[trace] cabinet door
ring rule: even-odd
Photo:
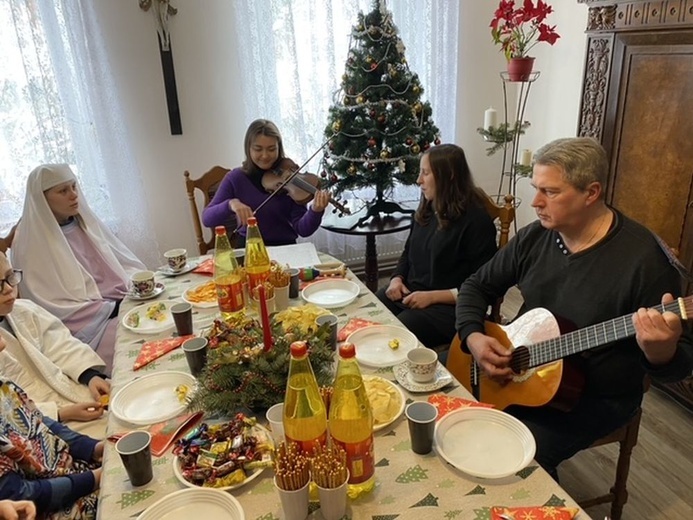
[[[603,140],[611,159],[607,198],[614,206],[660,235],[670,246],[678,251],[680,259],[687,268],[693,268],[693,30],[655,33],[627,33],[615,35],[611,80],[606,121]]]

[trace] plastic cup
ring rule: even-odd
[[[431,452],[433,440],[435,423],[438,413],[437,407],[425,401],[411,403],[406,407],[405,412],[408,422],[412,451],[418,454],[427,454]]]
[[[333,488],[324,488],[317,485],[320,504],[320,512],[325,520],[339,520],[343,518],[346,513],[347,503],[347,486],[349,478],[347,471],[347,478],[340,486]]]
[[[207,358],[207,352],[208,342],[207,338],[200,337],[196,337],[184,341],[182,345],[182,349],[186,357],[191,373],[194,377],[198,377],[200,375],[206,364]]]
[[[280,497],[282,511],[284,520],[306,520],[309,510],[309,487],[310,481],[306,483],[303,487],[297,490],[289,491],[282,489],[277,485],[276,476],[274,479],[274,485]]]
[[[319,327],[324,325],[328,325],[330,330],[329,343],[332,350],[336,350],[337,346],[337,329],[338,319],[336,315],[332,314],[325,314],[327,315],[318,316],[315,321],[316,325]]]
[[[299,269],[295,268],[288,269],[290,275],[289,294],[289,298],[294,299],[299,297]]]
[[[266,418],[270,426],[272,437],[276,446],[285,441],[285,438],[283,422],[283,415],[284,403],[278,403],[269,408],[266,413]]]
[[[117,441],[115,448],[121,458],[131,484],[136,487],[144,485],[151,481],[153,477],[153,473],[150,444],[151,442],[151,436],[148,432],[139,430],[128,433]]]

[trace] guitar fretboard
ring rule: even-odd
[[[528,368],[534,367],[555,361],[559,359],[635,335],[635,330],[632,320],[632,314],[630,314],[594,325],[531,345],[528,350],[530,356]],[[669,311],[684,318],[693,313],[692,297],[688,296],[666,304],[653,307],[660,312]],[[682,303],[685,309],[683,314],[681,308]]]

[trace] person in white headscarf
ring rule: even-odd
[[[24,208],[11,249],[12,264],[23,271],[25,275],[20,286],[21,297],[30,299],[63,321],[75,337],[92,346],[110,367],[112,363],[119,305],[128,287],[129,277],[135,272],[147,268],[95,215],[84,200],[75,175],[67,164],[44,164],[33,170],[28,177]]]

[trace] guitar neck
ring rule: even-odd
[[[635,335],[635,330],[632,320],[632,314],[627,315],[584,328],[547,340],[533,344],[530,350],[529,368],[552,362],[565,357],[585,351]],[[688,315],[693,313],[692,296],[681,298],[669,303],[652,307],[660,312],[671,311],[683,319],[687,319]]]

